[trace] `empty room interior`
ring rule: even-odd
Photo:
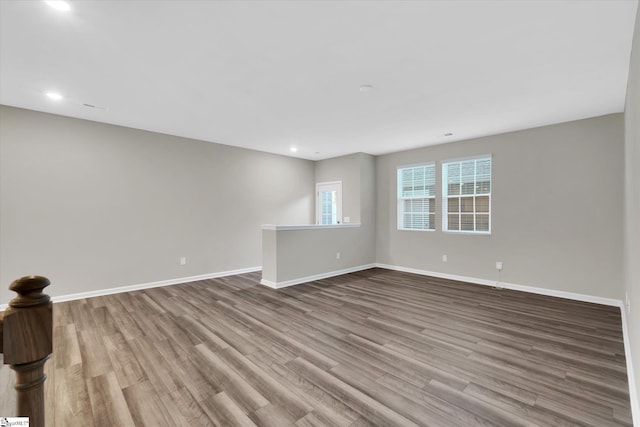
[[[640,16],[637,0],[515,1],[4,1],[0,1],[0,350],[0,417],[29,417],[32,426],[602,426],[640,426]]]

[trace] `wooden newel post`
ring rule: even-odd
[[[51,283],[47,278],[39,276],[28,276],[14,281],[8,288],[19,295],[9,302],[9,306],[4,313],[4,322],[2,335],[4,358],[4,363],[9,364],[16,373],[17,409],[17,416],[29,416],[31,427],[44,427],[44,382],[46,378],[44,367],[52,352],[52,304],[49,296],[43,293],[43,289]]]

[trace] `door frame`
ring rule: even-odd
[[[316,215],[316,224],[320,224],[321,220],[321,207],[320,192],[322,187],[327,187],[327,189],[333,187],[337,193],[336,196],[336,210],[337,224],[342,224],[343,220],[342,215],[342,181],[330,181],[328,182],[320,182],[316,183],[316,205],[315,209]]]

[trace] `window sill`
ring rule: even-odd
[[[483,232],[473,231],[461,231],[443,230],[443,233],[459,235],[478,235],[491,236],[491,231],[487,232],[481,231]]]

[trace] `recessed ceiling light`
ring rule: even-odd
[[[447,133],[445,133],[444,136],[451,136],[454,134],[450,132]]]
[[[290,147],[290,151],[292,152],[296,152],[298,151],[297,147]]]
[[[368,92],[372,90],[374,86],[366,84],[368,85],[361,85],[359,89],[361,93],[362,92]]]
[[[64,99],[63,98],[63,96],[61,94],[54,92],[46,92],[46,96],[51,99],[56,101]]]
[[[60,1],[46,0],[45,3],[51,7],[57,10],[62,11],[70,11],[71,9],[70,5],[66,2],[64,1]]]

